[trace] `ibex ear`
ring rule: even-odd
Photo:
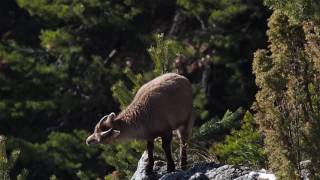
[[[108,117],[107,122],[111,124],[112,124],[112,123],[116,116],[114,112],[113,112],[109,114]]]

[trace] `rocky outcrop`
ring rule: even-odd
[[[301,170],[300,175],[301,173],[301,179],[304,180],[309,180],[311,177],[311,162],[310,160],[306,160],[301,162],[300,161]]]
[[[146,176],[145,169],[148,159],[146,151],[139,161],[138,166],[136,171],[130,180],[147,180],[151,179],[168,180],[184,180],[182,179],[191,180],[273,180],[277,178],[272,174],[268,174],[264,172],[257,172],[253,171],[246,167],[229,165],[225,165],[212,163],[194,164],[192,167],[185,171],[181,171],[177,170],[176,172],[166,173],[166,163],[163,161],[156,161],[154,167],[154,174],[150,176]]]

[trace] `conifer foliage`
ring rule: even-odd
[[[10,180],[9,172],[13,167],[17,159],[19,158],[20,152],[19,150],[15,150],[10,154],[9,158],[7,157],[6,148],[6,139],[5,137],[0,135],[0,179],[3,180]],[[28,174],[28,171],[25,169],[23,169],[19,175],[18,173],[17,180],[25,180]]]
[[[204,123],[201,132],[212,137],[222,137],[233,128],[240,128],[238,118],[234,118],[237,112],[228,111],[221,121],[219,117],[228,109],[234,110],[239,107],[249,108],[255,89],[252,73],[250,71],[252,53],[256,48],[265,46],[265,21],[270,12],[262,5],[262,1],[228,0],[203,1],[183,0],[173,1],[169,0],[155,1],[119,0],[121,1],[89,0],[0,0],[0,130],[8,138],[6,151],[11,152],[15,149],[21,149],[21,154],[10,173],[11,178],[16,177],[22,167],[29,170],[28,179],[97,179],[111,173],[120,177],[129,177],[135,169],[139,157],[143,148],[141,143],[134,142],[127,144],[90,148],[85,145],[85,139],[96,123],[104,114],[113,111],[118,112],[120,103],[122,109],[128,105],[142,84],[163,73],[178,69],[175,56],[181,53],[180,70],[193,82],[194,106],[197,117],[197,127]],[[165,36],[157,35],[154,45],[147,51],[152,39],[151,34],[163,32]],[[309,54],[317,53],[317,48],[311,48]],[[188,50],[189,55],[180,52],[183,43],[182,51]],[[213,132],[219,128],[224,130]],[[210,119],[210,123],[206,123]]]
[[[300,162],[304,160],[311,160],[312,165],[311,169],[313,178],[320,178],[319,170],[320,158],[318,154],[320,147],[320,142],[319,138],[320,132],[320,93],[319,53],[319,24],[312,20],[302,23],[294,23],[282,11],[276,10],[271,17],[268,24],[269,27],[268,34],[270,45],[270,50],[258,50],[255,54],[253,68],[259,90],[256,96],[256,101],[254,108],[258,111],[255,115],[265,136],[266,149],[271,167],[281,179],[299,179],[301,172]]]
[[[193,134],[193,138],[198,141],[207,141],[221,139],[224,135],[228,133],[234,128],[239,128],[241,125],[241,119],[244,113],[243,108],[239,107],[236,111],[233,112],[229,110],[227,110],[221,119],[217,118],[213,118],[208,121],[204,123],[198,128],[194,129]]]
[[[217,144],[214,148],[221,161],[225,163],[237,165],[244,165],[249,167],[258,168],[256,169],[266,167],[266,155],[263,148],[264,145],[260,134],[257,129],[257,125],[254,118],[252,114],[248,110],[245,114],[243,118],[243,123],[240,130],[233,129],[230,135],[226,136],[225,143]]]
[[[273,9],[280,9],[293,19],[293,20],[297,22],[301,21],[315,18],[319,18],[320,14],[319,7],[320,9],[320,2],[316,0],[292,0],[288,1],[278,0],[265,0],[265,3]]]

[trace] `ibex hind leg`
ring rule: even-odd
[[[178,136],[180,140],[180,166],[182,170],[186,170],[187,166],[187,143],[188,139],[191,134],[192,129],[194,122],[194,118],[192,113],[190,113],[190,115],[186,121],[185,121],[186,123],[181,126],[177,131]]]

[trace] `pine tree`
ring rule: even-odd
[[[251,63],[252,55],[257,48],[266,48],[266,39],[265,32],[267,28],[266,21],[269,16],[269,11],[263,4],[263,0],[245,1],[247,0],[205,0],[201,1],[187,0],[178,0],[177,3],[181,8],[182,20],[185,24],[181,23],[179,27],[180,33],[176,36],[191,45],[196,52],[194,58],[202,59],[204,57],[209,56],[210,62],[204,73],[204,81],[206,85],[205,92],[208,101],[206,106],[209,111],[210,116],[222,116],[229,108],[234,110],[240,107],[249,108],[254,98],[254,94],[256,91],[254,83],[254,78],[251,73]]]
[[[155,46],[150,47],[148,50],[149,53],[153,62],[154,68],[154,72],[155,76],[158,76],[165,73],[172,71],[173,67],[172,68],[174,58],[179,54],[182,53],[182,48],[180,44],[176,41],[169,39],[165,39],[163,34],[159,34],[155,35]]]
[[[253,69],[256,76],[256,83],[260,89],[256,96],[256,103],[254,107],[257,111],[255,117],[259,123],[262,131],[265,136],[266,149],[271,167],[281,179],[299,179],[301,171],[300,162],[303,160],[311,160],[312,164],[311,171],[314,179],[320,178],[319,169],[320,158],[317,154],[320,147],[319,134],[320,136],[320,108],[319,104],[320,92],[320,86],[318,65],[319,31],[319,25],[308,22],[303,25],[299,23],[295,23],[289,20],[290,18],[280,11],[276,10],[271,17],[268,24],[269,26],[268,34],[270,45],[270,51],[266,50],[260,50],[256,52],[253,64]]]
[[[0,179],[3,180],[10,180],[10,178],[9,174],[13,167],[17,159],[19,158],[20,152],[19,150],[15,150],[10,154],[9,159],[7,157],[6,150],[6,139],[5,137],[0,135]],[[21,173],[16,177],[17,179],[18,180],[24,180],[27,178],[28,172],[26,169],[23,169]]]
[[[38,0],[0,0],[0,17],[0,132],[10,135],[8,146],[9,152],[19,147],[22,154],[17,163],[30,168],[29,178],[34,179],[72,179],[80,177],[93,179],[110,171],[110,164],[105,160],[110,158],[117,169],[124,169],[127,176],[134,167],[128,165],[128,161],[134,165],[139,149],[135,145],[121,146],[118,156],[112,156],[118,149],[106,149],[112,153],[102,155],[102,149],[93,150],[86,148],[83,143],[87,133],[76,129],[92,130],[97,119],[107,112],[118,110],[110,88],[121,78],[127,89],[119,87],[125,100],[119,104],[128,104],[140,85],[156,76],[151,66],[152,62],[146,49],[150,43],[150,34],[157,32],[168,32],[171,27],[174,13],[180,14],[183,20],[181,24],[175,26],[180,33],[168,33],[172,41],[186,43],[193,53],[189,61],[197,61],[203,57],[214,54],[214,62],[220,64],[228,70],[225,76],[215,76],[218,82],[225,81],[228,86],[224,86],[218,83],[211,90],[217,97],[207,99],[208,92],[200,88],[198,84],[194,86],[196,111],[201,120],[207,119],[208,111],[203,109],[210,107],[212,112],[224,112],[229,105],[237,107],[245,101],[248,105],[248,97],[252,89],[252,76],[248,64],[252,49],[260,47],[264,34],[264,21],[267,14],[260,1],[255,2],[239,0],[231,1],[220,0],[195,2],[191,0],[173,1],[137,1],[133,0],[115,1],[96,0],[92,1],[79,0],[71,1],[52,0],[48,1]],[[158,51],[164,58],[160,61],[168,60],[157,73],[172,69],[172,57],[176,56],[175,52],[170,55],[171,48]],[[127,57],[134,59],[134,63],[128,71],[122,72]],[[215,105],[205,106],[206,102],[212,99]],[[143,76],[139,76],[136,72],[144,72]],[[74,156],[80,152],[86,156]],[[126,149],[134,151],[126,154]]]

